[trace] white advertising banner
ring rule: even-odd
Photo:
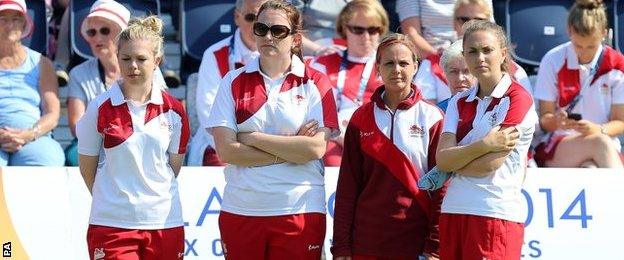
[[[523,259],[622,259],[619,245],[623,241],[619,234],[624,234],[624,225],[619,222],[624,213],[624,206],[620,201],[624,196],[624,174],[615,170],[583,169],[553,169],[541,168],[528,170],[523,193],[526,199],[527,211]],[[13,259],[89,259],[85,241],[90,205],[90,197],[77,168],[5,167],[0,169],[0,242],[3,247],[3,256]],[[223,253],[219,239],[218,216],[225,184],[221,167],[184,167],[178,179],[184,214],[186,240],[185,258],[190,259],[223,259]],[[332,234],[334,196],[338,173],[336,168],[326,168],[326,190],[328,203],[326,249],[329,258],[329,247]]]

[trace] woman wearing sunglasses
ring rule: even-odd
[[[347,47],[345,51],[318,57],[311,66],[328,75],[334,89],[340,127],[344,130],[353,112],[361,105],[368,102],[371,96],[377,87],[383,84],[377,72],[374,58],[380,37],[387,33],[389,21],[387,14],[383,7],[378,1],[362,0],[356,0],[348,3],[338,16],[336,24],[336,31],[342,38],[346,39]],[[324,161],[326,166],[340,166],[344,136],[342,134],[329,142]]]
[[[392,34],[385,37],[378,46],[376,57],[377,70],[385,84],[375,91],[370,102],[358,108],[353,115],[347,127],[345,137],[345,148],[336,193],[333,244],[331,250],[335,259],[418,259],[418,255],[425,254],[428,259],[434,259],[438,251],[438,236],[437,221],[444,188],[433,192],[421,191],[416,186],[416,181],[425,173],[435,165],[435,152],[442,127],[443,115],[437,107],[424,101],[420,91],[412,82],[418,66],[416,49],[406,35]]]
[[[274,0],[264,3],[260,8],[253,29],[260,56],[241,68],[230,72],[222,79],[208,122],[215,141],[218,156],[228,164],[224,171],[226,182],[219,221],[222,242],[226,259],[320,259],[325,232],[325,208],[324,169],[321,159],[326,150],[327,140],[338,128],[335,105],[330,82],[324,74],[305,65],[300,57],[302,30],[301,16],[292,4]]]
[[[75,127],[77,122],[83,115],[89,102],[105,91],[115,82],[121,78],[121,74],[117,57],[117,37],[122,30],[126,28],[130,17],[130,11],[120,4],[112,0],[98,0],[91,7],[89,13],[81,25],[81,34],[89,45],[94,57],[78,65],[71,70],[68,85],[69,90],[67,102],[68,122],[71,132],[75,137]],[[76,138],[66,150],[67,165],[72,166],[77,166],[78,156],[76,149]],[[155,82],[162,88],[167,88],[159,68],[154,74]]]
[[[41,54],[21,44],[21,40],[29,35],[33,29],[33,24],[27,13],[27,8],[24,0],[0,1],[0,166],[62,166],[64,160],[61,146],[48,134],[58,123],[60,112],[60,108],[57,83],[52,62]]]

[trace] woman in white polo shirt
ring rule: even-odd
[[[527,154],[535,128],[537,117],[530,94],[518,83],[511,78],[507,72],[508,60],[507,40],[501,27],[491,22],[473,20],[466,23],[463,41],[463,53],[470,72],[478,79],[478,85],[455,95],[449,102],[436,158],[438,168],[443,171],[454,172],[449,182],[447,191],[442,204],[440,223],[440,259],[520,259],[524,228],[523,223],[525,215],[522,209],[523,200],[521,189],[526,169]]]
[[[229,164],[225,169],[226,184],[219,221],[222,245],[226,259],[319,259],[325,233],[325,210],[324,169],[321,159],[325,151],[328,138],[337,128],[337,118],[331,84],[325,75],[303,64],[300,56],[302,31],[301,16],[292,4],[273,0],[265,3],[261,6],[253,29],[260,56],[242,68],[230,72],[223,78],[210,114],[209,125],[215,140],[217,153],[222,160]]]
[[[161,89],[159,85],[153,83],[153,74],[161,60],[163,54],[162,21],[153,15],[147,18],[131,20],[127,29],[123,30],[118,38],[118,58],[122,78],[90,103],[85,114],[77,123],[78,150],[80,157],[80,170],[87,186],[93,197],[87,239],[91,259],[179,259],[184,253],[184,233],[180,199],[178,194],[176,177],[180,170],[189,137],[189,123],[181,103]]]
[[[540,125],[546,133],[536,151],[535,158],[538,165],[550,167],[576,167],[592,165],[603,168],[623,168],[619,153],[621,145],[617,136],[624,133],[624,56],[610,47],[602,44],[603,39],[607,35],[608,27],[607,15],[602,0],[578,0],[570,10],[568,20],[568,31],[571,41],[558,46],[549,51],[542,59],[538,75],[535,94],[540,103]]]

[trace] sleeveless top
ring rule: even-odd
[[[40,68],[39,63],[41,54],[24,46],[27,54],[25,61],[17,68],[5,70],[0,69],[0,127],[10,127],[22,129],[30,127],[39,120],[41,113],[40,104],[41,106],[41,97],[39,93],[39,86]]]

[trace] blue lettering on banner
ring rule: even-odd
[[[593,219],[593,216],[587,213],[587,206],[586,202],[585,189],[582,189],[572,202],[569,205],[565,211],[559,219],[562,220],[581,220],[581,228],[586,229],[588,225],[588,221]],[[554,228],[555,223],[554,219],[553,198],[553,191],[549,188],[540,188],[538,191],[545,194],[547,218],[548,228]],[[529,226],[534,216],[534,207],[533,200],[529,193],[523,189],[522,192],[527,202],[527,217],[525,221],[525,226]],[[579,211],[578,215],[571,214],[576,207],[579,206]]]
[[[194,247],[197,241],[197,239],[193,239],[189,244],[189,242],[186,238],[185,240],[186,250],[184,255],[187,256],[191,253],[195,256],[198,256],[197,252],[195,251]]]
[[[335,204],[336,192],[333,192],[330,196],[328,200],[327,205],[328,212],[333,219],[334,217],[334,210]]]
[[[538,258],[542,256],[542,252],[540,247],[539,249],[540,241],[534,240],[532,240],[527,243],[523,243],[526,245],[528,245],[528,250],[530,250],[528,257],[533,258]],[[526,254],[522,253],[521,256],[522,258],[526,258],[527,256]],[[527,247],[523,247],[523,249],[525,248]]]
[[[213,255],[217,256],[221,256],[225,255],[223,253],[221,241],[220,239],[214,239],[212,243],[212,251]]]
[[[220,212],[221,205],[222,201],[222,197],[219,193],[215,187],[214,186],[205,204],[201,214],[196,225],[201,227],[203,223],[205,218],[207,214],[213,214],[218,215]],[[219,203],[219,207],[215,210],[211,210],[210,208],[212,204],[215,199]]]

